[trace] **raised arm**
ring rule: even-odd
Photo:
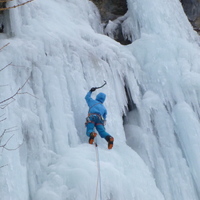
[[[92,92],[90,91],[86,94],[85,99],[86,101],[89,106],[89,102],[92,100],[91,96]]]

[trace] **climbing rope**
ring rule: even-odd
[[[101,189],[101,178],[100,167],[99,154],[97,142],[95,142],[94,145],[96,153],[97,166],[98,172],[97,180],[96,191],[95,200],[97,200],[98,194],[98,189],[99,187],[100,196],[100,200],[102,200],[102,197],[101,192],[102,194]]]

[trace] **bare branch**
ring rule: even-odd
[[[13,95],[6,99],[0,102],[0,104],[4,103],[10,100],[10,99],[14,99],[15,96],[19,94],[19,90],[20,92],[28,81],[30,77],[24,82],[24,83]]]
[[[13,126],[15,127],[11,127],[4,130],[6,130],[6,133],[12,132],[18,130],[17,127],[18,126]]]
[[[28,92],[25,92],[21,93],[17,93],[20,94],[27,94],[37,99],[39,99],[39,98]]]
[[[7,44],[0,48],[0,51],[4,48],[10,44],[11,43],[7,43]],[[0,7],[0,9],[1,9],[1,8]]]
[[[19,90],[19,88],[16,93],[10,97],[0,102],[0,104],[5,103],[5,102],[11,100],[9,99],[14,99],[13,102],[15,100],[14,97],[15,96],[18,94]],[[6,105],[2,105],[1,108],[2,109],[3,109],[8,105],[11,103],[7,103]]]
[[[27,1],[23,3],[13,6],[5,8],[0,8],[0,11],[4,11],[7,10],[21,6],[22,6],[35,0],[30,0],[28,1]]]
[[[0,0],[0,3],[5,3],[10,1],[14,1],[12,0]]]
[[[0,72],[4,70],[6,68],[12,64],[12,62],[10,63],[1,69],[0,68]]]
[[[23,144],[23,141],[22,144],[19,145],[15,148],[8,148],[7,146],[9,142],[12,138],[14,135],[14,134],[10,136],[5,143],[0,145],[0,148],[5,149],[9,151],[12,151],[17,149],[21,147],[20,146],[24,145]],[[13,129],[17,127],[10,127],[12,128],[5,129],[1,135],[0,134],[0,139],[2,139],[4,137],[5,133],[16,131],[18,129]]]
[[[0,136],[0,140],[4,135],[6,133],[12,132],[17,130],[15,125],[14,127],[12,127],[5,129],[4,130]],[[15,129],[14,130],[14,128],[15,128]]]
[[[24,83],[21,87],[20,89],[19,87],[19,91],[24,87],[30,78],[30,76]]]
[[[6,131],[6,128],[0,136],[0,139],[3,137]]]
[[[5,147],[3,148],[9,151],[13,151],[19,149],[23,144],[23,143],[19,145],[15,148],[9,148]]]
[[[13,102],[15,101],[14,97],[13,100],[8,103],[1,105],[0,104],[0,109],[4,109]]]
[[[9,138],[3,145],[0,145],[1,148],[5,148],[8,143],[10,140],[14,135],[14,134],[10,137]]]
[[[0,148],[6,149],[8,151],[13,151],[19,148],[23,145],[23,142],[15,148],[8,148],[7,146],[9,142],[12,138],[14,135],[13,133],[12,137],[11,135],[8,140],[2,145],[0,145]]]

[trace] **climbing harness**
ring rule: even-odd
[[[104,121],[103,115],[102,117],[100,114],[92,113],[88,113],[88,118],[91,116],[98,116],[99,119],[103,121]]]
[[[98,171],[97,182],[96,189],[95,200],[97,200],[98,194],[98,189],[99,187],[100,200],[102,200],[102,196],[101,192],[102,194],[101,189],[101,180],[100,165],[99,156],[98,145],[96,141],[95,140],[94,145],[96,153],[97,167]]]
[[[89,113],[87,118],[86,116],[86,120],[85,125],[87,125],[89,123],[96,123],[92,121],[91,121],[90,117],[92,116],[96,116],[99,118],[100,122],[97,124],[101,124],[104,125],[105,124],[105,120],[104,120],[103,116],[102,116],[99,114],[94,113],[90,113]]]

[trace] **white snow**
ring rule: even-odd
[[[10,26],[7,26],[7,33],[0,34],[0,47],[10,43],[7,47],[0,51],[1,68],[12,62],[12,64],[0,72],[0,101],[11,96],[29,79],[20,92],[12,103],[4,109],[0,110],[0,121],[6,116],[7,120],[1,121],[0,133],[7,130],[0,144],[4,144],[9,140],[6,147],[10,149],[16,149],[11,151],[1,148],[0,160],[0,182],[0,195],[2,200],[91,200],[96,199],[103,200],[165,200],[198,200],[200,196],[199,184],[200,174],[199,170],[200,164],[199,155],[200,147],[199,96],[200,98],[199,69],[199,37],[192,29],[178,0],[127,0],[128,11],[122,26],[125,37],[133,40],[132,44],[125,46],[121,45],[107,36],[103,35],[103,28],[98,10],[92,2],[87,0],[35,0],[35,1],[9,11]],[[113,150],[108,150],[106,141],[98,136],[96,140],[98,147],[88,144],[88,138],[85,133],[85,120],[88,109],[84,97],[91,87],[103,84],[104,80],[108,81],[106,86],[94,92],[93,97],[100,92],[106,93],[107,97],[105,103],[108,113],[106,129],[115,139]],[[111,37],[115,24],[111,22],[107,29]],[[22,1],[10,1],[8,5],[15,5]]]

